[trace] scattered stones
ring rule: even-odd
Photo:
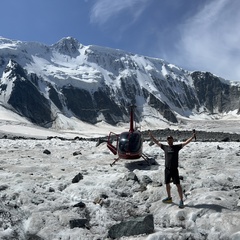
[[[72,179],[72,183],[78,183],[79,181],[83,179],[83,175],[80,173],[79,173]]]
[[[147,186],[149,184],[153,182],[151,178],[146,175],[143,175],[142,180],[143,184]]]
[[[8,187],[7,185],[0,185],[0,191],[6,190]]]
[[[122,198],[128,197],[128,194],[125,192],[121,192],[120,195],[120,197],[124,197]]]
[[[34,234],[29,234],[26,236],[26,240],[44,240],[44,239]]]
[[[81,151],[75,151],[74,153],[73,151],[73,156],[82,155]]]
[[[133,189],[133,192],[143,192],[147,190],[147,187],[145,185],[141,184],[140,187]]]
[[[44,199],[35,198],[31,200],[32,203],[36,205],[42,204],[44,201]]]
[[[131,180],[136,181],[138,182],[139,180],[135,173],[131,172],[127,175],[126,179],[127,181]]]
[[[104,194],[103,192],[100,196],[101,198],[106,199],[108,198],[108,195]]]
[[[67,185],[62,183],[60,183],[58,187],[59,192],[60,191],[64,191],[62,190],[66,189]]]
[[[42,152],[45,154],[50,155],[52,153],[48,150],[46,149]]]
[[[131,218],[118,224],[114,225],[109,229],[108,234],[109,237],[114,239],[119,238],[125,236],[130,236],[144,234],[149,234],[153,233],[154,229],[154,223],[153,216],[154,215],[150,214],[149,215],[137,217],[135,218]]]
[[[80,202],[72,206],[74,207],[85,208],[86,206],[86,204],[82,202]]]
[[[154,187],[159,187],[163,186],[162,182],[153,182],[152,185]]]
[[[99,204],[101,207],[103,204],[103,199],[99,197],[98,197],[94,199],[93,203],[95,204]]]
[[[74,220],[70,220],[69,223],[71,229],[76,228],[89,228],[88,225],[88,220],[86,219],[72,219]]]
[[[51,187],[50,186],[48,191],[51,192],[55,192],[55,189]]]
[[[99,204],[101,206],[105,205],[107,207],[111,206],[110,205],[110,200],[105,200],[108,199],[108,195],[104,194],[100,194],[100,196],[95,198],[93,202],[95,204]]]
[[[223,138],[221,141],[224,142],[229,142],[230,140],[230,138],[228,137]]]

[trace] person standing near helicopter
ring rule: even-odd
[[[158,141],[152,134],[150,130],[149,131],[149,135],[152,140],[164,151],[165,155],[165,181],[167,194],[167,198],[163,199],[162,202],[165,203],[172,203],[171,190],[170,183],[172,178],[174,184],[178,187],[177,188],[180,200],[179,204],[179,208],[183,208],[184,207],[183,196],[182,188],[180,183],[179,174],[178,168],[179,154],[178,154],[180,150],[194,139],[196,140],[196,134],[194,129],[193,132],[193,136],[188,139],[184,142],[180,144],[173,144],[174,140],[172,136],[167,136],[167,141],[168,145],[163,144]]]

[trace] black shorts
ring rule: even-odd
[[[165,184],[169,184],[171,182],[171,178],[173,182],[175,184],[180,184],[179,173],[178,169],[177,168],[171,169],[165,168]]]

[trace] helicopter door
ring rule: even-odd
[[[112,132],[110,132],[108,138],[107,146],[111,152],[115,155],[117,155],[117,151],[118,139],[118,134],[116,134]]]

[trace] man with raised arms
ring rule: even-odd
[[[179,154],[178,154],[180,150],[194,139],[196,139],[196,135],[195,131],[193,131],[193,135],[183,143],[174,145],[174,143],[173,145],[174,140],[172,136],[167,136],[167,141],[168,145],[163,144],[158,141],[152,134],[149,130],[149,135],[152,140],[164,151],[165,155],[165,181],[167,194],[167,198],[163,199],[162,202],[165,203],[172,203],[171,190],[170,183],[172,178],[173,183],[177,186],[178,193],[180,198],[179,207],[182,208],[184,207],[183,199],[183,195],[182,188],[180,184],[179,173],[178,168]]]

